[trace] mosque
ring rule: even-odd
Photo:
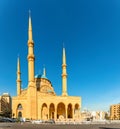
[[[57,96],[52,85],[51,81],[46,77],[46,72],[44,67],[43,74],[44,75],[36,75],[35,77],[34,66],[35,61],[34,48],[34,43],[32,35],[32,26],[31,17],[29,14],[28,37],[28,57],[27,55],[28,63],[28,84],[27,89],[22,89],[21,86],[21,75],[20,64],[20,60],[18,57],[17,68],[17,78],[16,83],[17,81],[17,96],[12,97],[12,114],[14,117],[15,118],[24,117],[22,118],[35,119],[39,119],[46,120],[50,119],[59,120],[66,120],[70,119],[73,120],[77,120],[81,118],[80,114],[81,104],[81,97],[71,96],[68,95],[67,90],[67,72],[66,57],[65,48],[63,48],[62,63],[62,95],[58,96]]]

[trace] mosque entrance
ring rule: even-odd
[[[72,104],[69,104],[68,107],[67,111],[68,113],[68,118],[72,118]]]
[[[53,103],[51,103],[50,106],[49,113],[49,117],[50,119],[54,119],[54,117],[55,107]]]
[[[46,104],[44,103],[42,106],[42,118],[43,120],[47,120],[48,118],[48,109]]]
[[[18,118],[21,118],[22,116],[22,112],[20,110],[18,113]]]
[[[65,119],[66,115],[65,114],[65,107],[64,103],[59,103],[57,107],[57,119],[58,119],[62,120]]]
[[[22,112],[23,108],[21,104],[18,104],[17,108],[17,112],[18,118],[22,117]]]
[[[79,108],[79,104],[75,104],[75,108],[74,115],[75,119],[79,119],[80,117],[80,113],[79,115],[80,109]]]

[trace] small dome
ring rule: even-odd
[[[47,79],[48,78],[44,75],[42,75],[41,78],[43,78]]]
[[[38,74],[34,76],[36,77],[34,78],[40,78],[49,79],[44,75],[42,75]]]
[[[42,75],[39,74],[35,75],[35,78],[41,78],[41,76]]]

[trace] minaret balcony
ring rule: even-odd
[[[32,41],[30,40],[28,40],[28,47],[33,47],[34,45],[33,39]]]
[[[67,77],[67,74],[62,74],[62,77]]]
[[[20,70],[19,72],[18,70],[17,74],[21,74]]]
[[[32,54],[29,54],[27,57],[27,59],[33,61],[35,58],[36,57]]]
[[[15,80],[18,82],[21,82],[21,80],[19,79]]]
[[[62,64],[62,67],[66,67],[67,65],[66,64]]]

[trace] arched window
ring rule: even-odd
[[[19,104],[17,108],[17,110],[22,110],[23,108],[21,104]]]
[[[79,104],[75,104],[75,110],[79,110]]]

